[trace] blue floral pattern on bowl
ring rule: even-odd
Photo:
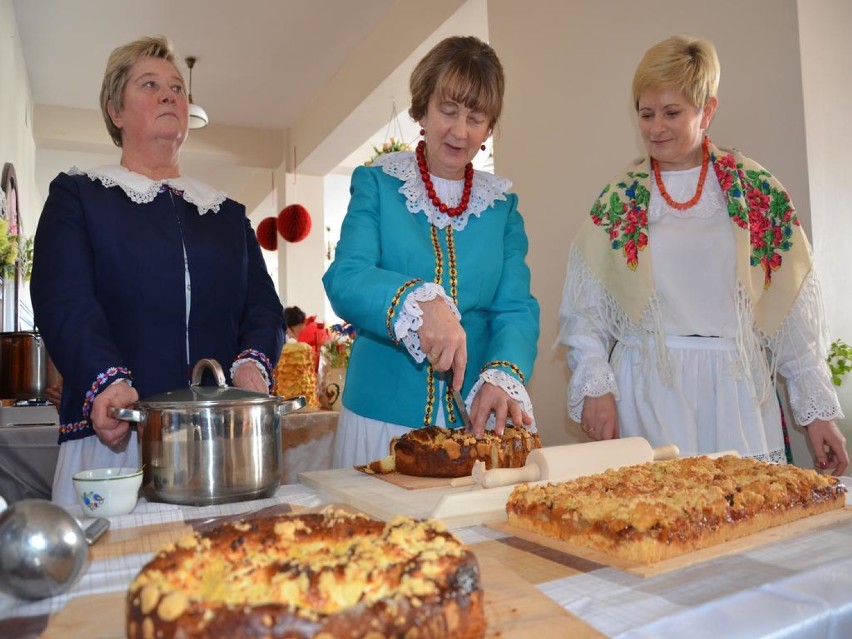
[[[94,511],[104,502],[104,498],[99,494],[93,491],[88,492],[84,492],[83,497],[83,501],[85,505],[90,511]]]

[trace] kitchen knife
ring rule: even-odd
[[[479,484],[484,488],[492,488],[518,483],[543,480],[564,481],[625,466],[660,460],[677,458],[680,454],[676,445],[670,445],[654,448],[642,437],[628,437],[617,439],[534,449],[528,454],[525,466],[518,468],[501,468],[486,470],[483,463],[477,462],[474,466],[472,474],[475,483]]]
[[[472,432],[473,428],[472,423],[463,398],[462,397],[460,392],[453,387],[453,375],[451,370],[446,373],[445,378],[447,384],[450,389],[459,414],[466,429]]]

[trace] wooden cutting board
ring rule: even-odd
[[[368,473],[355,468],[367,476],[379,480],[384,481],[408,490],[418,490],[430,488],[448,488],[452,486],[453,479],[449,478],[412,476],[396,472],[381,474]]]
[[[846,506],[845,508],[804,518],[790,523],[779,525],[751,535],[699,550],[653,564],[642,564],[615,557],[602,551],[575,545],[561,540],[513,526],[507,521],[489,522],[484,525],[510,535],[565,554],[602,565],[617,568],[644,578],[673,571],[723,556],[745,552],[752,548],[806,534],[816,529],[852,519],[852,507]]]
[[[409,490],[350,468],[324,471],[302,472],[299,477],[302,484],[316,489],[335,501],[340,501],[375,517],[386,520],[400,514],[418,518],[439,518],[451,527],[473,525],[492,520],[506,518],[505,509],[506,500],[514,487],[510,486],[491,489],[483,489],[477,486],[452,487],[448,486],[418,489],[415,499]]]

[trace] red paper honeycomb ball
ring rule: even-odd
[[[277,221],[275,217],[267,217],[260,222],[257,227],[256,234],[258,242],[262,248],[269,251],[273,251],[277,250]]]
[[[285,207],[279,214],[277,220],[277,229],[279,234],[287,241],[293,243],[304,240],[310,232],[312,224],[310,214],[302,205],[296,204],[292,204]]]

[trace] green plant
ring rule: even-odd
[[[831,343],[828,355],[827,361],[831,374],[833,384],[836,386],[841,386],[843,377],[852,370],[852,347],[843,340],[838,339]]]
[[[32,273],[33,259],[33,250],[34,242],[33,238],[25,238],[19,242],[19,257],[21,269],[24,281],[29,281]]]
[[[4,277],[14,277],[15,266],[18,259],[19,251],[19,243],[18,236],[9,234],[8,229],[8,222],[4,219],[0,219],[0,274]]]
[[[411,150],[411,148],[408,144],[401,140],[399,140],[394,137],[390,137],[389,141],[384,142],[381,149],[373,145],[374,155],[369,160],[365,162],[365,166],[370,166],[379,156],[389,153]]]

